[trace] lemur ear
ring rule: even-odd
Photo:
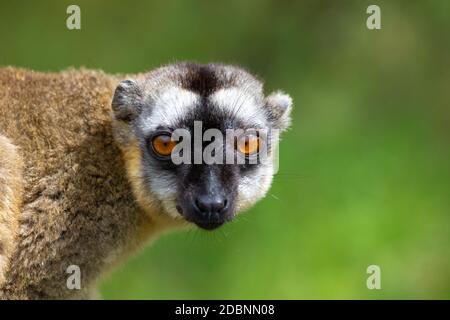
[[[283,131],[288,128],[291,122],[290,114],[292,109],[292,98],[287,94],[281,91],[276,91],[267,96],[265,100],[265,105],[268,115],[270,121],[272,121],[274,127]]]
[[[120,82],[115,91],[114,96],[112,102],[112,108],[116,119],[124,121],[130,121],[136,118],[139,114],[141,110],[142,106],[142,94],[140,88],[135,80],[128,79]]]

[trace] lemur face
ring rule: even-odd
[[[236,214],[247,208],[263,197],[269,189],[274,171],[274,160],[279,131],[286,129],[290,122],[291,98],[280,91],[264,98],[261,83],[247,72],[236,67],[213,64],[205,65],[184,63],[163,67],[135,79],[122,81],[117,88],[112,103],[115,119],[114,124],[117,141],[124,151],[132,186],[139,202],[144,206],[157,206],[163,209],[164,214],[193,223],[203,229],[212,230],[233,219]],[[213,162],[207,158],[208,154],[214,156]],[[130,152],[135,156],[126,156]]]

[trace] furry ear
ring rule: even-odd
[[[142,106],[142,94],[140,89],[136,81],[129,79],[120,82],[115,91],[114,96],[112,102],[112,108],[116,119],[128,122],[136,118],[139,114],[141,110]]]
[[[291,122],[290,114],[292,109],[292,98],[287,94],[281,91],[276,91],[267,96],[265,100],[265,105],[268,115],[269,120],[273,123],[274,128],[280,129],[282,131],[286,130],[289,126]]]

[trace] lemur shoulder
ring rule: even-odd
[[[58,73],[44,73],[9,67],[0,69],[0,299],[59,299],[92,297],[100,277],[114,265],[162,232],[193,224],[208,230],[217,228],[264,196],[271,184],[273,169],[270,164],[242,165],[174,165],[150,146],[157,138],[166,143],[164,136],[176,128],[191,130],[194,121],[203,121],[206,129],[212,127],[222,130],[231,127],[266,127],[284,130],[290,123],[291,98],[280,91],[264,97],[261,82],[241,68],[218,64],[201,65],[190,63],[180,63],[162,67],[146,73],[126,77],[109,75],[99,71],[85,70],[69,70]],[[82,273],[82,290],[69,290],[66,285],[68,265],[78,265]]]

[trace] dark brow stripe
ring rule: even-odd
[[[188,90],[195,92],[204,97],[208,96],[214,92],[224,87],[224,82],[220,80],[215,71],[213,67],[209,65],[201,65],[192,63],[186,65],[187,69],[188,69],[181,79],[182,87]]]

